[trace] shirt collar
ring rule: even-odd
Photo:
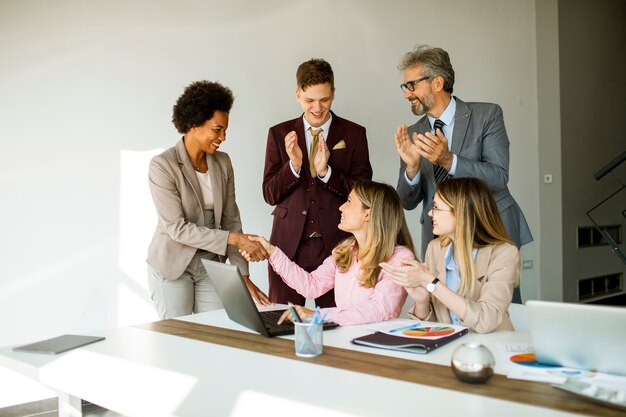
[[[324,136],[325,139],[327,139],[328,135],[329,128],[332,121],[332,113],[329,112],[329,118],[324,124],[319,127],[313,129],[322,129]],[[304,128],[305,132],[308,132],[309,128],[313,128],[311,125],[304,116],[302,116],[303,120]]]
[[[453,125],[455,113],[456,113],[456,102],[455,98],[451,95],[451,99],[448,105],[442,114],[438,118],[434,118],[430,116],[427,116],[430,124],[431,130],[434,129],[434,124],[435,120],[439,119],[448,127]]]
[[[453,255],[453,250],[454,244],[450,243],[446,251],[445,258],[445,266],[447,270],[455,271],[456,270],[456,266]],[[478,252],[478,248],[473,248],[472,253],[472,257],[475,262],[476,258]]]

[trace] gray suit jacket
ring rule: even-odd
[[[228,154],[219,151],[212,155],[207,154],[208,169],[213,192],[215,223],[215,229],[205,227],[202,191],[182,139],[174,146],[151,160],[149,170],[149,184],[157,212],[158,224],[148,250],[147,263],[166,279],[175,280],[184,272],[198,248],[217,254],[223,263],[227,257],[233,265],[237,265],[243,275],[248,275],[248,263],[239,253],[236,247],[227,245],[229,231],[242,232],[242,228],[239,211],[236,201],[233,169]]]
[[[456,110],[451,150],[457,157],[457,165],[455,177],[476,177],[486,182],[493,194],[506,229],[510,237],[518,248],[532,241],[532,235],[520,208],[510,193],[508,187],[509,153],[509,143],[504,124],[502,110],[499,105],[488,103],[466,103],[456,97]],[[433,239],[432,220],[427,214],[431,209],[436,185],[432,163],[421,157],[419,174],[420,180],[416,186],[411,186],[405,179],[406,164],[401,160],[400,170],[397,188],[405,209],[410,210],[416,208],[419,203],[423,201],[420,221],[422,228],[422,260],[429,242]],[[411,139],[414,132],[423,133],[431,131],[427,116],[408,128]]]

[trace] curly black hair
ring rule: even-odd
[[[188,132],[191,128],[200,126],[213,117],[216,110],[230,113],[234,100],[234,95],[230,89],[216,82],[203,80],[194,82],[187,86],[173,107],[173,112],[172,121],[179,133],[184,134]]]

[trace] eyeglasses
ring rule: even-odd
[[[407,90],[413,92],[415,89],[415,85],[423,81],[432,78],[428,76],[426,76],[419,79],[407,82],[400,85],[400,87],[404,93]]]
[[[451,212],[454,210],[450,209],[443,209],[436,206],[438,205],[434,204],[433,205],[431,208],[431,209],[434,213],[435,211],[442,212]]]

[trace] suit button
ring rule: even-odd
[[[311,200],[311,205],[314,205],[315,203],[315,201],[313,200]]]
[[[302,215],[306,215],[307,213],[306,209],[305,211],[304,209],[301,213]]]

